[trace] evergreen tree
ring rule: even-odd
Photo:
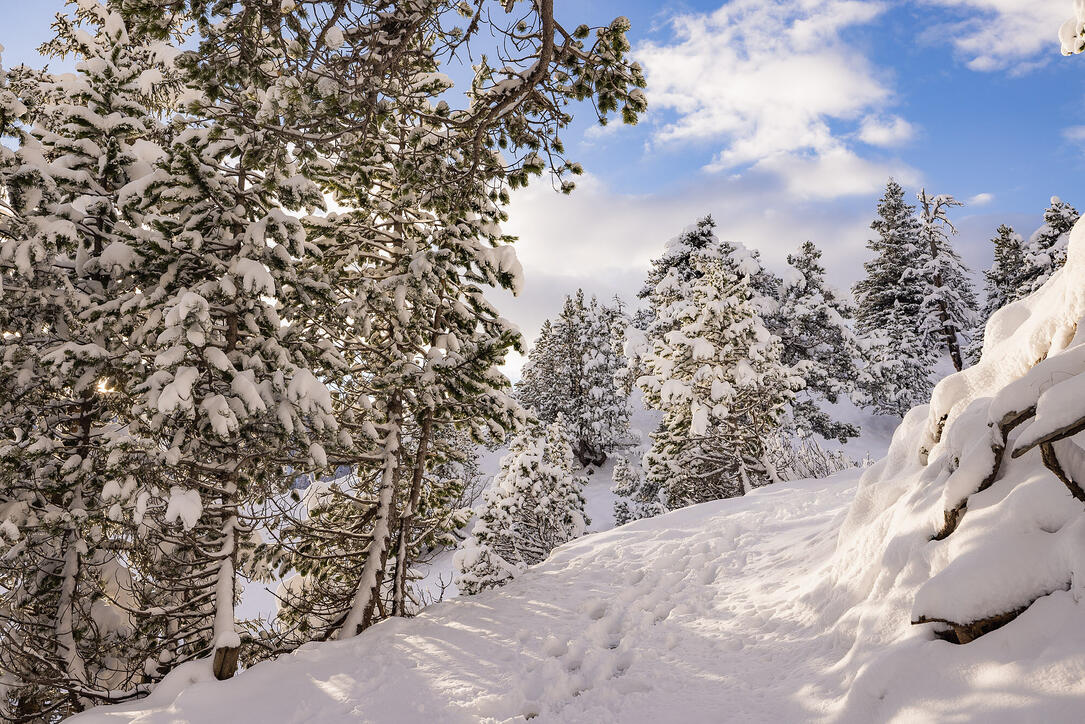
[[[855,394],[863,352],[860,344],[848,322],[853,313],[851,307],[825,283],[825,270],[820,261],[822,252],[809,240],[801,246],[798,253],[789,255],[787,260],[793,271],[782,280],[777,308],[769,324],[781,341],[781,361],[805,381],[803,389],[797,393],[793,408],[793,423],[802,437],[814,433],[826,439],[846,440],[859,434],[859,430],[853,425],[836,421],[823,409],[823,402],[836,403],[841,397]]]
[[[614,516],[616,525],[622,525],[631,521],[655,516],[665,512],[665,508],[659,499],[659,487],[644,479],[639,470],[639,463],[636,467],[624,456],[617,461],[612,474],[612,491],[618,498],[614,505]]]
[[[995,248],[993,265],[985,273],[985,294],[986,300],[983,312],[973,334],[973,338],[967,354],[973,363],[978,361],[982,352],[985,324],[994,312],[1016,299],[1018,291],[1022,285],[1022,277],[1026,268],[1023,239],[1013,228],[1003,224],[997,230],[997,236],[991,240]]]
[[[298,471],[327,466],[326,448],[340,444],[331,394],[312,366],[318,355],[330,356],[301,333],[298,310],[312,298],[306,292],[325,282],[299,222],[282,210],[322,204],[315,186],[281,183],[295,175],[290,159],[276,147],[262,147],[239,132],[193,126],[180,133],[148,198],[161,212],[150,222],[166,243],[149,249],[145,267],[160,281],[144,291],[146,321],[135,336],[153,373],[146,380],[137,429],[163,451],[160,461],[173,481],[169,495],[152,511],[168,544],[184,552],[171,558],[183,568],[158,577],[170,589],[175,578],[189,582],[172,615],[199,630],[211,622],[205,645],[214,651],[215,676],[228,679],[236,669],[241,637],[235,624],[236,580],[240,563],[251,554],[251,536],[258,523],[248,517],[248,509],[267,495],[285,493]],[[171,502],[183,496],[200,503],[198,523],[191,527],[168,521]],[[184,645],[191,646],[195,635],[189,632]],[[206,606],[193,606],[192,600],[206,601]]]
[[[794,389],[802,385],[780,361],[780,342],[768,332],[755,306],[749,279],[736,273],[730,246],[712,245],[692,255],[694,274],[683,280],[677,268],[658,282],[651,298],[657,315],[650,329],[663,331],[649,336],[641,357],[644,373],[637,382],[649,407],[663,411],[665,417],[653,437],[653,445],[646,457],[647,484],[659,487],[669,508],[742,494],[773,479],[764,455],[764,440],[779,428]]]
[[[877,235],[866,244],[875,253],[875,257],[864,264],[867,276],[855,285],[854,292],[857,304],[856,316],[857,330],[864,334],[875,332],[885,334],[890,340],[899,340],[918,330],[924,287],[922,276],[918,273],[924,262],[920,238],[920,227],[915,215],[915,207],[904,203],[904,189],[891,178],[885,192],[877,207],[878,218],[870,225]]]
[[[865,352],[866,365],[859,379],[871,407],[877,414],[904,416],[912,407],[929,401],[933,384],[929,376],[936,359],[925,348],[923,342],[915,332],[905,329],[894,339],[882,334],[870,334],[861,339]]]
[[[1080,216],[1076,209],[1056,196],[1052,196],[1049,208],[1044,212],[1044,223],[1031,235],[1024,250],[1025,264],[1015,299],[1023,298],[1040,288],[1065,262],[1069,233],[1077,222]]]
[[[573,440],[574,453],[580,465],[602,465],[609,453],[624,442],[628,434],[629,407],[627,397],[619,388],[619,379],[627,364],[620,351],[624,323],[618,313],[599,304],[595,298],[587,302],[581,289],[576,294],[566,298],[560,317],[544,324],[537,343],[529,355],[518,389],[519,398],[544,423],[554,422],[560,414],[566,417]]]
[[[920,220],[920,237],[924,246],[924,263],[920,272],[925,286],[920,312],[919,335],[929,348],[947,350],[957,371],[963,369],[962,338],[975,327],[978,307],[969,273],[959,255],[950,243],[949,235],[957,233],[946,214],[948,208],[964,205],[949,195],[929,196],[923,188],[918,195],[921,207]]]
[[[349,555],[333,616],[288,645],[323,636],[352,636],[381,616],[407,614],[411,563],[460,525],[459,484],[437,472],[454,450],[447,431],[463,431],[476,441],[502,435],[524,420],[497,368],[519,337],[484,296],[487,286],[519,290],[522,273],[501,224],[510,191],[550,168],[567,192],[581,167],[565,159],[558,131],[570,122],[568,103],[592,97],[601,122],[615,112],[631,123],[645,107],[642,71],[626,58],[628,21],[567,33],[553,19],[552,3],[538,3],[507,27],[460,20],[442,4],[254,0],[243,4],[181,0],[148,3],[79,1],[76,16],[92,33],[60,20],[58,43],[83,57],[75,80],[27,71],[0,76],[0,283],[0,343],[0,536],[4,537],[0,615],[8,617],[0,643],[6,700],[33,714],[66,714],[87,703],[143,694],[174,665],[205,656],[219,679],[232,675],[253,632],[234,613],[239,577],[262,577],[290,562],[287,547],[258,546],[258,527],[279,533],[292,523],[276,506],[298,476],[348,466],[359,482],[326,506]],[[479,63],[460,107],[453,108],[442,68],[472,36],[492,30],[515,41],[513,55],[499,42],[499,64]],[[179,53],[182,31],[193,31],[197,52]],[[317,530],[308,518],[293,542],[311,542]],[[314,215],[330,196],[344,212]],[[487,15],[487,3],[457,12]],[[273,652],[283,642],[252,639]]]
[[[529,352],[521,373],[521,378],[516,384],[516,396],[541,421],[554,421],[563,411],[561,405],[564,399],[563,392],[569,390],[571,383],[566,377],[568,373],[568,354],[551,320],[547,319],[543,323],[534,344]]]
[[[0,613],[0,669],[16,681],[11,718],[29,721],[63,717],[93,704],[123,700],[146,692],[160,650],[135,595],[129,569],[141,545],[122,512],[157,477],[147,472],[148,443],[129,428],[134,379],[142,370],[129,345],[144,280],[138,274],[142,219],[124,203],[128,192],[145,181],[163,133],[150,104],[170,72],[153,48],[130,38],[120,17],[94,2],[81,3],[74,17],[58,16],[49,52],[77,55],[77,74],[15,73],[12,86],[0,87],[0,132],[18,145],[0,152],[0,325],[3,349],[0,359]]]
[[[704,251],[721,254],[739,275],[748,276],[754,301],[760,313],[766,317],[771,314],[780,280],[762,265],[758,251],[749,249],[740,243],[720,240],[715,233],[717,224],[711,215],[707,215],[677,236],[667,242],[663,254],[650,262],[649,272],[644,285],[638,293],[638,297],[647,301],[647,306],[636,315],[635,324],[639,329],[651,332],[658,313],[656,302],[657,288],[668,276],[677,284],[683,284],[701,276],[693,261],[696,255]]]
[[[485,497],[486,505],[471,536],[456,554],[456,564],[459,571],[457,586],[462,593],[471,594],[505,584],[529,566],[542,562],[554,548],[582,534],[588,522],[584,512],[585,503],[582,491],[585,479],[573,475],[570,438],[561,419],[547,427],[543,434],[534,438],[523,437],[513,443],[511,452],[502,460],[501,469]]]
[[[877,208],[878,218],[870,225],[877,235],[866,244],[876,256],[864,264],[866,275],[853,289],[856,300],[856,325],[867,351],[867,372],[860,378],[861,392],[877,412],[885,414],[902,414],[913,405],[928,398],[932,385],[928,375],[934,361],[930,346],[923,343],[919,330],[927,285],[923,272],[927,260],[914,207],[904,202],[904,189],[891,178]]]

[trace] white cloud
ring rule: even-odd
[[[921,0],[922,4],[956,10],[962,15],[958,22],[942,22],[941,18],[936,19],[935,31],[949,40],[973,70],[982,71],[1009,69],[1022,71],[1034,67],[1037,57],[1041,55],[1056,56],[1060,50],[1058,30],[1072,9],[1070,0]]]
[[[1079,125],[1063,129],[1062,134],[1065,139],[1072,142],[1085,144],[1085,126],[1081,126]]]
[[[824,201],[846,196],[868,194],[884,186],[888,176],[892,175],[905,185],[918,183],[920,173],[902,163],[891,165],[862,158],[843,145],[837,144],[818,153],[794,153],[774,155],[759,162],[754,168],[775,173],[781,177],[786,191],[795,199]]]
[[[880,82],[868,60],[839,41],[839,32],[847,26],[872,21],[882,9],[879,3],[849,2],[845,0],[736,0],[709,14],[681,14],[672,20],[676,41],[669,44],[645,43],[635,53],[646,69],[651,106],[676,111],[677,119],[658,130],[658,141],[725,139],[729,142],[716,161],[719,166],[730,167],[752,162],[774,153],[823,148],[833,142],[828,123],[830,119],[852,119],[889,99],[890,91]]]
[[[882,113],[894,98],[881,73],[867,57],[841,39],[844,30],[874,21],[884,10],[884,3],[853,0],[732,0],[713,12],[679,14],[670,21],[675,38],[667,43],[647,42],[634,51],[646,68],[650,106],[668,115],[653,134],[657,146],[680,142],[709,142],[723,144],[705,169],[714,172],[749,168],[770,171],[785,179],[785,189],[800,198],[823,198],[871,192],[885,181],[884,163],[859,158],[843,139],[859,133],[867,144],[886,147],[904,142],[914,131],[905,119]]]
[[[992,202],[995,198],[993,194],[985,192],[981,192],[967,199],[966,206],[974,207],[987,205]]]
[[[872,115],[864,118],[860,127],[858,137],[862,142],[872,146],[887,147],[893,147],[901,145],[911,140],[915,134],[915,126],[899,116],[881,117]]]

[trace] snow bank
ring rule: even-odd
[[[1075,722],[1085,710],[1085,493],[1075,500],[1085,473],[1085,452],[1076,440],[1085,409],[1080,380],[1085,370],[1085,333],[1076,332],[1085,307],[1085,224],[1071,238],[1068,263],[1036,294],[997,313],[987,328],[983,362],[938,384],[930,405],[911,410],[897,430],[887,456],[857,479],[855,470],[824,480],[768,486],[741,498],[696,506],[575,540],[502,589],[433,605],[414,619],[385,621],[356,639],[315,645],[245,671],[230,682],[209,681],[197,670],[178,671],[148,700],[84,713],[76,722],[390,722],[541,722],[894,721]]]

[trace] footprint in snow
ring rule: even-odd
[[[605,616],[607,612],[607,603],[604,601],[599,599],[595,599],[588,602],[585,608],[586,614],[593,620],[599,620]]]

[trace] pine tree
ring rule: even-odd
[[[920,227],[915,215],[915,207],[904,203],[904,189],[891,178],[885,192],[877,207],[878,218],[870,226],[878,235],[866,244],[877,255],[865,264],[866,277],[855,285],[854,292],[857,304],[856,316],[857,330],[863,334],[880,332],[895,340],[907,335],[908,331],[917,331],[923,297],[923,279],[918,273],[923,264],[923,252],[919,238]]]
[[[570,389],[570,382],[564,378],[568,373],[568,357],[551,320],[547,319],[543,323],[521,371],[521,378],[516,384],[516,396],[541,421],[554,421],[562,411],[561,406],[563,399],[561,391]]]
[[[924,352],[925,347],[918,335],[907,328],[894,338],[881,334],[869,334],[862,339],[866,364],[859,380],[872,408],[878,414],[903,416],[914,406],[928,402],[933,385],[930,376],[935,360],[929,352]]]
[[[639,329],[652,332],[657,313],[655,300],[660,282],[669,277],[677,284],[683,284],[701,276],[693,260],[698,254],[704,251],[720,254],[737,274],[749,277],[754,301],[760,313],[767,317],[772,311],[774,298],[781,281],[761,264],[759,251],[749,249],[740,243],[720,240],[715,233],[717,224],[711,215],[706,215],[678,236],[668,241],[663,254],[658,258],[651,260],[648,277],[637,296],[649,303],[636,315],[635,324]]]
[[[635,468],[628,458],[622,457],[616,462],[612,475],[612,491],[618,498],[614,505],[614,516],[616,525],[622,525],[631,521],[655,516],[665,512],[665,508],[659,499],[659,487],[644,479],[639,469],[639,465]]]
[[[656,313],[651,329],[667,331],[650,336],[640,359],[645,373],[637,381],[647,405],[665,414],[646,459],[647,483],[662,489],[664,501],[670,508],[741,494],[773,480],[764,456],[764,440],[778,428],[795,389],[801,384],[780,361],[780,341],[769,333],[757,311],[748,277],[737,275],[729,246],[715,245],[694,253],[691,264],[696,273],[683,281],[676,270],[657,282],[652,299]]]
[[[921,209],[920,218],[920,233],[925,259],[920,273],[925,287],[920,311],[919,333],[923,342],[931,349],[943,349],[948,352],[956,370],[963,369],[962,340],[976,324],[978,307],[969,273],[949,239],[950,234],[956,234],[956,229],[948,220],[946,209],[964,205],[949,195],[929,196],[923,188],[918,195]]]
[[[932,385],[928,374],[935,360],[929,345],[923,343],[919,330],[927,284],[922,271],[926,263],[919,223],[915,216],[915,208],[904,202],[904,189],[891,178],[877,208],[878,217],[870,226],[878,235],[866,244],[877,256],[865,263],[866,275],[853,289],[856,300],[856,325],[867,351],[867,371],[860,380],[862,393],[876,411],[885,414],[901,414],[914,405],[928,398]]]
[[[1077,222],[1080,216],[1076,209],[1056,196],[1052,196],[1049,208],[1044,212],[1044,223],[1030,237],[1024,251],[1025,265],[1015,299],[1023,298],[1040,288],[1065,262],[1069,233]]]
[[[557,132],[571,121],[567,104],[591,97],[601,122],[615,112],[631,123],[645,107],[642,71],[626,57],[628,21],[567,33],[554,21],[552,3],[534,5],[522,27],[461,22],[441,4],[246,1],[245,7],[194,0],[100,3],[81,0],[75,14],[99,34],[61,30],[60,42],[88,59],[74,81],[26,71],[0,77],[0,172],[0,273],[3,284],[0,461],[3,478],[23,481],[0,489],[5,558],[0,610],[15,621],[0,639],[0,656],[15,652],[2,686],[19,708],[68,713],[88,702],[141,694],[172,666],[206,656],[216,677],[232,675],[251,631],[234,613],[239,577],[266,576],[275,556],[263,556],[256,528],[280,532],[287,517],[276,508],[296,477],[349,466],[364,497],[338,497],[339,536],[355,538],[331,635],[351,636],[383,615],[408,614],[410,563],[463,521],[454,512],[457,484],[434,473],[451,451],[447,429],[498,438],[524,420],[497,368],[519,337],[484,296],[487,286],[519,291],[522,276],[510,242],[500,229],[510,191],[550,168],[567,192],[581,167],[567,160]],[[470,37],[495,28],[518,47],[478,64],[460,108],[452,108],[442,67]],[[183,31],[194,31],[198,52],[178,53]],[[322,213],[329,196],[344,213]],[[48,662],[31,672],[28,653]]]
[[[983,312],[973,334],[973,338],[968,351],[968,356],[973,363],[979,360],[983,346],[985,324],[996,311],[1016,299],[1018,291],[1022,285],[1022,276],[1026,268],[1023,239],[1013,228],[1003,224],[998,227],[996,237],[991,240],[995,248],[993,265],[985,273],[985,294],[986,300]]]
[[[581,465],[602,465],[610,452],[625,442],[628,432],[629,407],[627,397],[619,388],[619,379],[627,364],[620,351],[623,321],[616,311],[599,304],[595,298],[587,302],[581,289],[576,294],[566,298],[561,314],[555,320],[544,323],[539,339],[529,355],[518,389],[518,397],[544,423],[554,422],[560,414],[566,417],[573,440],[574,454]]]
[[[787,261],[794,271],[782,280],[777,308],[768,324],[781,340],[781,362],[792,369],[804,382],[804,387],[797,394],[792,413],[793,423],[802,437],[813,433],[827,439],[846,440],[859,434],[859,430],[853,425],[836,421],[823,409],[823,402],[835,404],[843,396],[854,395],[863,354],[861,346],[848,322],[853,313],[851,307],[825,283],[825,268],[820,263],[821,251],[809,240],[801,246],[798,253],[789,255]]]
[[[323,304],[329,282],[299,220],[288,212],[323,207],[318,187],[301,179],[288,149],[273,142],[275,137],[253,138],[242,125],[206,125],[194,118],[179,132],[145,197],[146,222],[156,235],[154,244],[145,244],[143,310],[146,320],[131,338],[150,373],[140,388],[143,395],[132,429],[152,440],[171,484],[148,510],[165,545],[178,551],[162,562],[166,569],[153,578],[179,632],[173,638],[192,656],[212,652],[215,677],[228,679],[236,671],[242,635],[235,617],[239,569],[252,555],[254,530],[261,524],[249,511],[267,496],[285,493],[299,470],[325,468],[328,450],[350,441],[341,437],[330,390],[319,376],[329,366],[344,368],[334,348],[302,332],[310,306]],[[170,516],[171,506],[184,497],[199,507],[199,519],[186,523]],[[230,110],[203,97],[204,116],[225,116]]]
[[[94,2],[81,3],[74,17],[58,15],[48,51],[80,57],[74,77],[22,72],[12,88],[0,88],[3,133],[19,145],[0,152],[0,291],[0,329],[4,329],[0,369],[0,582],[0,668],[20,682],[14,718],[50,718],[70,714],[92,704],[122,700],[145,692],[160,651],[134,588],[130,569],[142,545],[122,512],[158,478],[148,467],[148,443],[131,429],[132,380],[142,370],[130,347],[143,281],[137,273],[142,260],[136,250],[144,234],[142,220],[125,202],[130,190],[144,183],[164,132],[150,106],[169,73],[154,49],[130,38],[120,17]],[[7,125],[18,120],[30,130]]]
[[[537,437],[518,439],[502,462],[501,468],[485,498],[485,507],[471,536],[456,554],[456,564],[459,571],[457,586],[462,593],[471,594],[505,584],[529,566],[542,562],[554,548],[582,534],[589,522],[584,514],[583,477],[573,476],[570,437],[560,418]]]

